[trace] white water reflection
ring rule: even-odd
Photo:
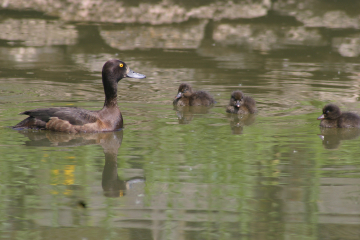
[[[332,44],[333,48],[337,50],[342,56],[347,57],[358,57],[360,54],[360,35],[358,34],[356,35],[354,35],[346,37],[342,37],[334,38]]]
[[[185,24],[174,27],[173,25],[167,26],[127,26],[121,30],[101,30],[100,33],[106,42],[112,47],[122,50],[145,49],[151,48],[172,49],[188,49],[186,48],[194,49],[198,48],[204,37],[204,31],[207,21],[203,20],[196,24]]]

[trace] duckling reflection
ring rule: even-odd
[[[256,118],[254,114],[246,114],[248,115],[240,114],[228,114],[228,118],[230,123],[230,127],[232,132],[232,134],[242,134],[244,125],[245,126],[248,126],[254,123]]]
[[[103,147],[105,158],[105,163],[102,175],[102,186],[105,197],[121,197],[125,195],[127,190],[129,190],[141,184],[138,183],[144,183],[144,178],[140,177],[134,176],[127,180],[121,180],[118,176],[117,159],[118,151],[121,145],[123,137],[123,131],[110,132],[88,133],[68,134],[68,133],[45,131],[36,131],[22,130],[18,132],[31,139],[25,143],[28,146],[48,146],[71,147],[93,144],[97,144]]]
[[[356,139],[360,134],[360,129],[358,128],[350,128],[352,129],[346,128],[331,128],[321,127],[321,134],[318,136],[322,139],[322,143],[325,149],[337,149],[339,146],[342,140],[347,140]]]
[[[174,110],[176,110],[176,116],[177,114],[179,124],[188,124],[193,120],[194,116],[198,116],[209,113],[209,109],[211,108],[204,106],[184,106],[180,107],[175,105]]]

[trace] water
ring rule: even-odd
[[[12,31],[2,30],[0,45],[0,155],[1,161],[0,234],[3,239],[265,239],[359,239],[360,213],[359,209],[360,175],[359,146],[359,130],[320,130],[318,118],[325,103],[334,102],[343,109],[360,113],[359,84],[360,60],[351,43],[360,32],[356,29],[307,28],[278,15],[253,20],[212,21],[198,20],[164,25],[67,22],[45,17],[41,13],[24,14],[9,11],[4,15],[0,27],[12,26]],[[106,60],[113,58],[123,59],[134,71],[147,75],[147,79],[122,79],[119,85],[119,106],[123,114],[125,128],[119,132],[75,135],[42,131],[17,131],[9,128],[25,118],[17,114],[28,109],[55,106],[77,106],[96,111],[103,106],[104,96],[101,81],[101,69]],[[214,96],[218,104],[207,111],[176,111],[171,104],[180,82],[190,82],[195,89],[206,90]],[[224,112],[232,91],[239,89],[257,101],[258,113],[250,119],[240,119]]]

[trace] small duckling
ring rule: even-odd
[[[214,105],[215,101],[211,95],[204,91],[195,91],[194,93],[190,85],[186,83],[181,83],[178,89],[178,93],[173,102],[174,107],[175,106],[209,106]]]
[[[316,119],[321,120],[320,125],[321,127],[336,128],[360,128],[360,118],[357,114],[349,112],[341,112],[339,107],[333,104],[328,104],[324,106],[323,110],[323,114],[319,117]]]
[[[244,96],[244,95],[241,91],[237,90],[231,94],[231,96],[229,104],[226,109],[226,112],[230,113],[243,114],[252,114],[256,112],[257,110],[255,104],[256,106],[255,100],[252,98],[248,96]]]

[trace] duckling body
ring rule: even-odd
[[[316,119],[321,120],[320,125],[321,127],[334,128],[360,128],[360,118],[357,114],[349,112],[341,112],[339,107],[333,104],[328,104],[324,106],[323,110],[323,114],[319,117]]]
[[[174,100],[173,101],[173,105],[176,106],[209,106],[214,105],[215,101],[211,95],[204,91],[195,91],[194,93],[190,85],[186,83],[181,83],[178,89],[178,93]]]
[[[237,90],[231,94],[231,96],[229,104],[226,109],[226,112],[230,113],[241,114],[252,114],[256,112],[257,111],[256,107],[256,103],[254,99],[248,96],[244,96],[244,95],[241,91]]]
[[[123,127],[123,120],[122,115],[117,105],[117,87],[118,83],[121,79],[126,77],[135,78],[145,78],[146,76],[132,71],[124,62],[114,59],[115,60],[110,60],[105,63],[102,70],[102,78],[105,95],[105,102],[103,108],[97,111],[92,111],[74,107],[65,107],[43,108],[25,111],[19,114],[29,115],[30,116],[13,127],[16,128],[45,129],[54,131],[74,133],[83,132],[95,132],[112,131],[117,130]]]

